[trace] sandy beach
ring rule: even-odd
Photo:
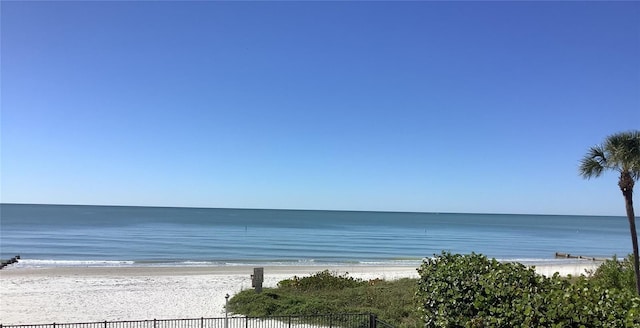
[[[47,268],[9,268],[0,271],[0,323],[4,325],[23,324],[133,320],[214,317],[224,317],[225,294],[232,295],[242,290],[252,289],[250,276],[253,272],[253,266],[220,266],[216,267],[91,267]],[[415,267],[401,266],[347,266],[333,267],[311,266],[273,266],[264,268],[264,287],[275,287],[279,281],[296,276],[304,276],[327,269],[338,274],[349,273],[350,276],[367,280],[377,278],[389,280],[419,277]],[[555,272],[576,275],[597,267],[595,262],[537,266],[536,271],[549,276]]]

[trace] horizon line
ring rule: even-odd
[[[316,209],[294,208],[269,208],[247,207],[216,207],[194,206],[144,205],[130,205],[98,204],[72,204],[50,203],[8,203],[0,202],[0,205],[33,205],[56,206],[84,206],[107,207],[163,208],[172,209],[217,209],[240,210],[266,210],[289,211],[302,211],[335,212],[351,212],[374,213],[390,213],[423,214],[442,214],[446,215],[455,214],[486,215],[512,215],[535,216],[579,216],[602,217],[627,217],[624,215],[601,215],[579,214],[551,214],[529,213],[504,213],[495,212],[491,213],[469,212],[443,212],[435,211],[431,212],[425,211],[412,211],[390,210],[364,210],[342,209]]]

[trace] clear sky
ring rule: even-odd
[[[640,2],[127,2],[43,2],[1,1],[1,203],[29,203],[452,212],[626,215],[614,172],[589,182],[578,175],[578,163],[588,148],[614,132],[640,128]]]

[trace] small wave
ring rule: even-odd
[[[55,267],[109,267],[130,266],[134,265],[135,261],[124,261],[102,260],[59,260],[37,259],[21,259],[13,266],[17,267],[30,268]]]
[[[244,260],[226,261],[223,265],[230,266],[319,266],[327,263],[319,262],[313,259],[307,259],[295,260],[293,259],[289,260],[278,259],[274,260]]]
[[[177,260],[138,260],[140,261],[135,261],[133,266],[146,267],[203,267],[220,266],[224,266],[226,263],[219,261],[191,260],[183,260],[185,261]]]
[[[190,266],[206,266],[219,265],[223,264],[221,262],[209,261],[186,261],[182,262],[178,262],[177,264],[181,265]]]
[[[405,260],[395,260],[373,261],[362,261],[358,263],[362,265],[373,266],[418,266],[422,263],[422,259],[407,259]]]

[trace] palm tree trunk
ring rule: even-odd
[[[640,265],[638,245],[637,231],[636,231],[634,211],[631,197],[625,197],[626,203],[626,209],[630,227],[633,248],[634,262],[634,266],[636,282],[636,289],[639,296],[640,294]]]
[[[636,285],[636,289],[639,296],[640,294],[640,264],[637,233],[636,229],[632,195],[633,193],[633,180],[631,180],[631,185],[627,185],[625,188],[621,188],[625,199],[626,211],[629,223],[632,241],[634,261],[634,266]]]

